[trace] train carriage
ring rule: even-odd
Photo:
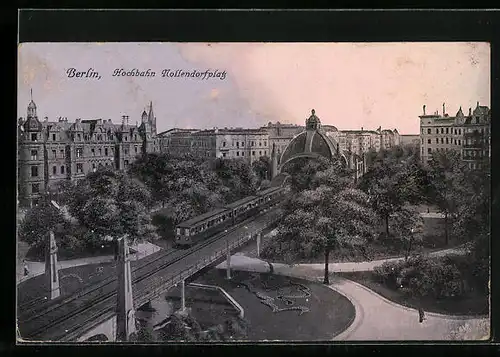
[[[177,225],[176,230],[176,240],[175,245],[183,247],[190,246],[219,232],[228,227],[235,225],[249,217],[260,213],[277,204],[284,193],[284,189],[280,187],[273,187],[257,192],[255,196],[249,196],[229,204],[222,208],[219,208],[198,216],[192,218]]]
[[[203,214],[192,218],[186,221],[179,223],[176,228],[176,239],[175,244],[179,246],[190,246],[208,237],[227,225],[231,225],[231,213],[225,208],[218,208]]]

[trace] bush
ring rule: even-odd
[[[464,288],[465,277],[458,268],[456,263],[451,258],[439,258],[418,257],[412,258],[405,262],[393,263],[386,263],[374,270],[375,276],[379,278],[381,282],[391,289],[399,288],[404,293],[410,296],[423,297],[430,297],[438,299],[452,297],[457,297],[462,295],[466,292]]]

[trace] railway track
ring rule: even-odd
[[[43,336],[50,338],[62,337],[57,335],[65,335],[99,317],[114,311],[116,307],[116,294],[118,283],[116,276],[110,276],[94,286],[83,289],[79,292],[68,297],[54,300],[48,305],[26,311],[18,318],[22,337],[26,339],[32,339]],[[166,268],[175,264],[239,229],[250,222],[264,216],[262,213],[257,216],[252,217],[209,238],[186,250],[176,250],[162,251],[153,254],[151,258],[139,263],[132,272],[132,283],[137,284],[145,281],[157,273],[162,271]],[[72,319],[78,315],[78,324]],[[146,284],[145,289],[151,284]],[[58,331],[53,331],[56,326]]]

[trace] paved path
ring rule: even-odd
[[[44,273],[45,271],[45,262],[26,261],[30,275],[24,276],[24,268],[22,262],[25,252],[23,256],[19,247],[20,258],[17,271],[17,283],[21,282]],[[58,261],[59,269],[65,269],[71,267],[108,262],[112,262],[114,259],[114,255],[107,255],[105,256],[87,257],[78,259]],[[161,248],[149,242],[140,243],[132,247],[137,252],[131,255],[131,260],[138,260],[147,256],[161,249]]]
[[[405,307],[388,300],[360,284],[340,277],[333,277],[329,287],[347,297],[353,304],[356,310],[356,317],[353,323],[342,333],[334,338],[334,340],[437,340],[466,339],[479,339],[488,333],[489,320],[485,318],[472,318],[426,313],[427,320],[420,324],[418,320],[419,316],[417,310]],[[293,266],[272,263],[273,271],[277,274],[298,277],[316,281],[322,281],[324,265],[320,264],[301,264]],[[231,257],[231,269],[258,272],[270,272],[270,264],[259,259],[247,257],[241,254],[237,254]],[[352,271],[352,266],[344,267],[342,266],[350,263],[340,263],[333,266],[331,271]],[[222,269],[226,269],[226,261],[216,267]],[[359,263],[362,269],[370,268]],[[376,264],[380,261],[370,263]]]

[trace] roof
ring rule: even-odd
[[[189,228],[198,224],[198,223],[203,221],[209,218],[217,215],[227,210],[225,209],[227,208],[217,208],[201,215],[196,216],[190,219],[180,223],[176,226],[183,228]]]
[[[244,198],[226,205],[225,207],[228,209],[233,209],[241,205],[251,201],[255,199],[257,197],[255,196],[248,196]]]
[[[319,155],[331,160],[336,150],[335,144],[333,142],[324,132],[313,129],[309,129],[301,133],[293,138],[283,153],[280,162],[285,163],[294,157],[302,154]]]

